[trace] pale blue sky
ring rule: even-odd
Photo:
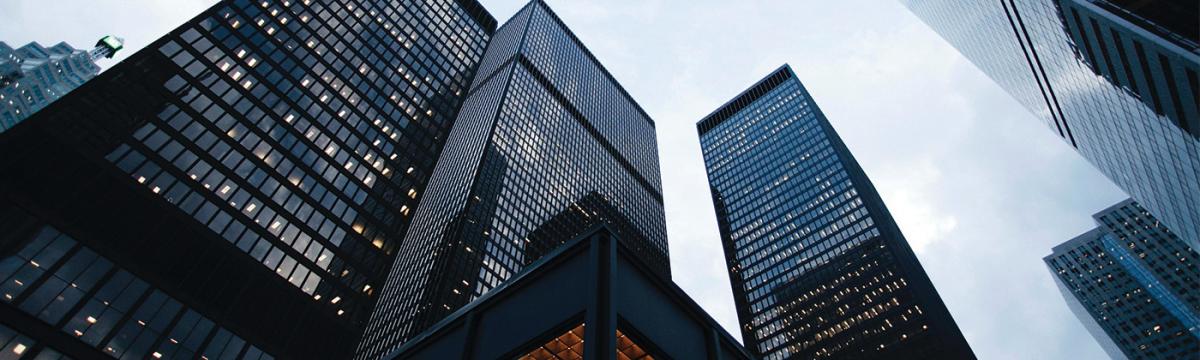
[[[640,0],[548,0],[553,8],[657,122],[674,280],[737,337],[735,315],[695,129],[694,122],[781,64],[790,63],[876,185],[973,348],[982,359],[1094,359],[1106,356],[1069,311],[1041,260],[1051,247],[1093,227],[1089,215],[1121,200],[1126,196],[902,6],[892,0],[790,1]],[[86,47],[106,33],[126,37],[130,50],[137,50],[214,2],[209,0],[0,0],[0,40],[14,45],[36,40],[48,45],[63,40]],[[520,0],[481,0],[502,23],[525,2]]]

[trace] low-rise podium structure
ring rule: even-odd
[[[608,227],[599,224],[528,267],[509,281],[456,312],[384,358],[391,359],[611,359],[753,359],[740,345],[676,285],[656,274],[624,245],[619,242]]]

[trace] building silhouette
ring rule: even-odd
[[[15,49],[0,41],[0,132],[10,128],[97,75],[101,71],[96,62],[103,58],[111,58],[119,50],[123,48],[123,40],[112,36],[106,36],[90,51],[77,50],[64,42],[48,48],[34,42]]]
[[[754,358],[679,288],[643,261],[638,250],[627,247],[634,242],[621,241],[615,231],[604,224],[596,224],[572,238],[555,241],[559,246],[530,265],[522,272],[448,317],[383,358],[388,359],[543,359],[566,360],[591,359],[659,359],[664,358],[742,360]]]
[[[104,358],[348,358],[353,353],[430,177],[496,23],[478,3],[470,0],[387,1],[365,0],[321,1],[223,0],[0,136],[0,229],[1,328],[30,341],[21,352],[29,358],[55,352],[76,359]]]
[[[786,64],[697,123],[744,344],[753,353],[765,359],[858,359],[862,358],[917,359],[937,358],[970,359],[975,357],[967,343],[875,189],[803,85]]]
[[[1094,215],[1098,227],[1058,246],[1044,259],[1070,308],[1113,359],[1186,359],[1200,353],[1200,255],[1137,202],[1126,200]]]
[[[356,358],[369,360],[383,356],[510,278],[567,239],[596,224],[610,224],[623,242],[664,278],[670,274],[654,122],[544,2],[535,0],[526,5],[497,30],[480,66],[427,191],[404,240]]]

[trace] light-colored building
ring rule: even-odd
[[[0,132],[7,130],[77,87],[99,74],[101,68],[95,63],[102,58],[110,58],[123,47],[123,40],[112,36],[106,36],[100,40],[92,50],[86,51],[76,49],[64,42],[47,48],[34,41],[22,47],[15,49],[0,41]]]
[[[1197,265],[1200,255],[1136,201],[1126,200],[1094,215],[1098,227],[1054,248],[1052,254],[1044,258],[1069,307],[1112,359],[1186,359],[1200,353],[1200,290],[1200,269]]]

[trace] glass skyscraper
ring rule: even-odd
[[[398,255],[357,355],[358,359],[372,359],[384,355],[509,278],[542,255],[593,224],[604,223],[613,227],[623,241],[662,275],[669,276],[664,213],[654,123],[543,1],[532,1],[498,29],[485,56],[429,186]]]
[[[353,353],[416,209],[497,22],[473,0],[224,0],[0,136],[0,256],[0,336],[8,330],[30,340],[21,351],[31,357],[52,350],[74,358],[347,358]]]
[[[861,358],[918,359],[934,358],[971,359],[975,356],[873,186],[792,70],[786,64],[700,121],[698,128],[744,343],[748,349],[766,359],[854,359]]]
[[[1126,192],[1161,219],[1193,247],[1200,247],[1200,33],[1200,3],[1195,1],[1067,0],[1007,0],[986,2],[951,0],[900,0],[904,4],[1058,134]]]
[[[123,40],[112,36],[106,36],[100,40],[91,51],[78,50],[63,42],[48,48],[34,42],[15,49],[0,40],[0,133],[13,126],[97,75],[101,71],[96,61],[103,58],[110,58],[119,50],[123,48]]]
[[[1132,200],[1126,200],[1094,215],[1098,227],[1054,248],[1052,254],[1044,258],[1069,306],[1113,359],[1191,359],[1200,353],[1200,255],[1148,211]]]

